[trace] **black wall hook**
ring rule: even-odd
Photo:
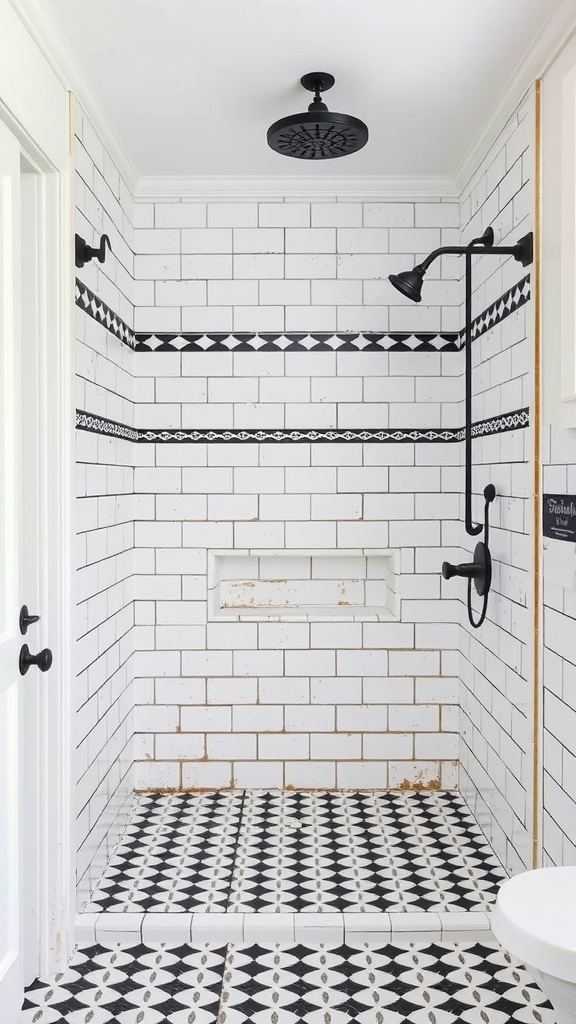
[[[80,236],[76,233],[75,240],[75,264],[77,268],[83,268],[85,264],[92,260],[95,256],[100,263],[104,263],[106,254],[106,246],[112,252],[109,238],[105,233],[101,236],[98,250],[91,246]]]

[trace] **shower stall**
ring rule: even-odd
[[[532,350],[531,263],[517,241],[534,229],[533,143],[534,97],[527,95],[459,198],[313,198],[206,202],[179,196],[132,200],[117,173],[103,179],[103,146],[80,109],[76,129],[77,232],[90,245],[105,233],[112,252],[77,269],[78,599],[77,833],[79,938],[220,939],[341,941],[393,935],[479,939],[489,934],[489,909],[506,874],[531,866],[534,841],[529,571]],[[470,549],[490,501],[491,592],[481,624],[466,617],[466,581],[441,578],[443,558],[461,574],[480,559]]]

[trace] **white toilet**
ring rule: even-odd
[[[492,918],[492,930],[501,945],[528,967],[556,1010],[557,1024],[576,1024],[576,866],[538,869],[519,874],[505,882],[500,889]]]

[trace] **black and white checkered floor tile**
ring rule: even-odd
[[[348,1024],[351,1020],[372,1024],[555,1024],[555,1013],[526,970],[495,944],[434,944],[318,947],[301,945],[202,947],[155,947],[142,944],[123,950],[96,945],[77,950],[68,969],[50,983],[36,982],[27,991],[20,1024],[246,1024]]]
[[[293,912],[484,911],[494,902],[498,888],[506,874],[460,796],[454,793],[375,792],[349,793],[242,792],[139,797],[127,830],[84,912]]]

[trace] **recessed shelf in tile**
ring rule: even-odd
[[[209,586],[209,614],[211,619],[292,620],[388,620],[397,618],[396,567],[396,552],[388,549],[334,550],[321,549],[258,551],[236,550],[210,552]]]

